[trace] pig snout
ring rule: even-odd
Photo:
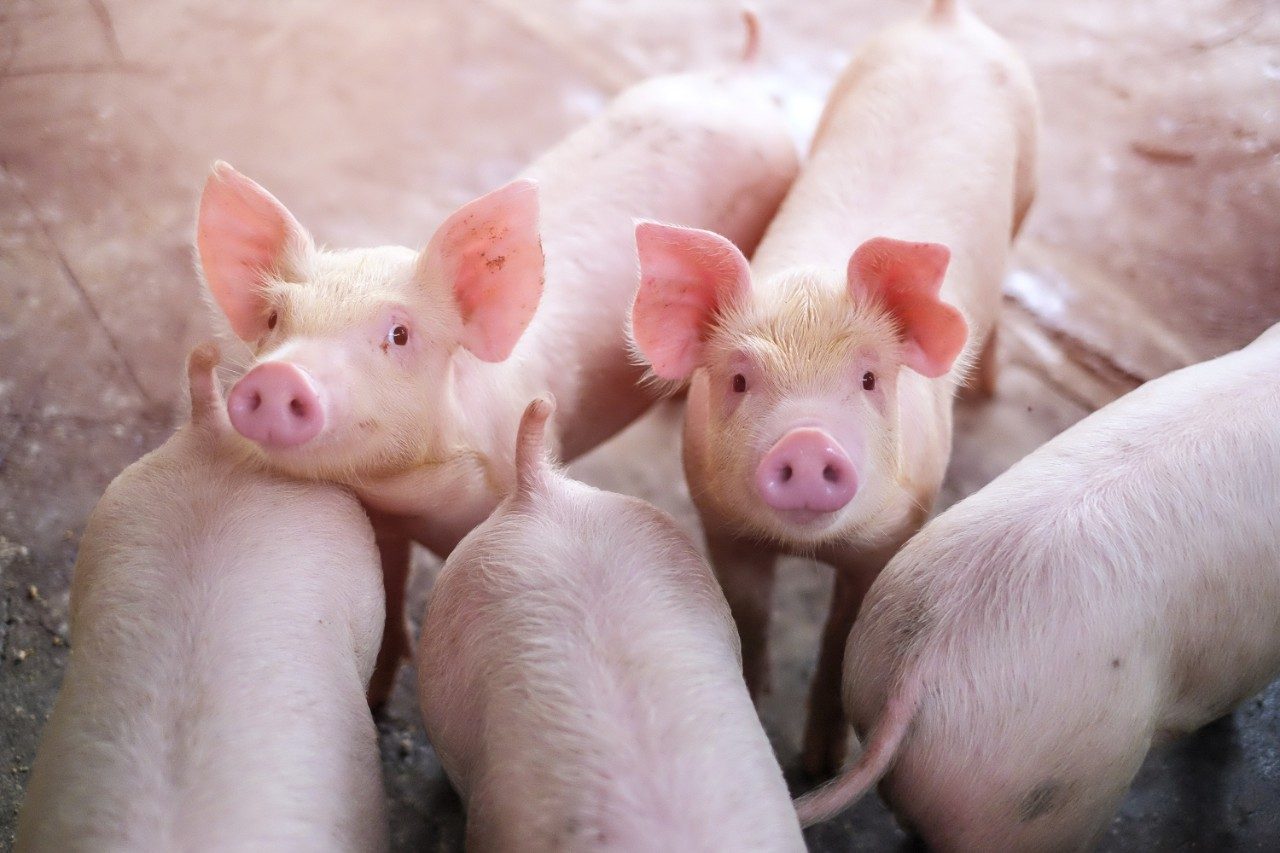
[[[282,449],[301,446],[319,434],[325,423],[324,405],[319,388],[306,371],[289,362],[269,362],[257,366],[237,382],[228,396],[228,414],[233,427],[245,437],[267,448]]]
[[[767,506],[803,521],[810,520],[817,515],[837,511],[849,503],[857,489],[857,476],[852,461],[837,441],[820,428],[805,427],[793,429],[781,437],[765,455],[758,467],[755,479],[757,491]]]

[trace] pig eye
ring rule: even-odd
[[[406,326],[398,325],[391,329],[388,336],[389,340],[394,344],[398,346],[402,346],[406,345],[409,339],[409,332]]]
[[[864,390],[871,391],[875,389],[876,379],[875,374],[867,370],[862,379],[862,383]]]
[[[734,375],[732,379],[732,388],[735,393],[744,393],[747,389],[747,381],[745,376],[739,373]]]
[[[276,326],[278,322],[278,312],[272,309],[267,319],[267,325],[269,330],[273,330]]]

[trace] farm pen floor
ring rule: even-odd
[[[38,734],[66,662],[67,583],[84,519],[110,478],[169,434],[184,353],[209,333],[190,256],[195,200],[211,160],[225,158],[272,189],[322,241],[334,245],[421,244],[449,209],[500,182],[597,110],[621,87],[648,74],[701,67],[736,56],[743,40],[735,2],[615,4],[584,0],[473,0],[277,3],[199,0],[146,4],[109,0],[12,0],[0,8],[0,757],[0,847],[8,843]],[[1009,269],[1000,355],[1003,371],[995,400],[960,408],[953,466],[940,507],[975,490],[1053,434],[1142,381],[1245,343],[1280,316],[1280,17],[1268,0],[1086,0],[1059,4],[974,0],[972,5],[1026,54],[1041,90],[1044,114],[1040,194]],[[1105,841],[1103,850],[1280,848],[1280,690],[1274,685],[1227,720],[1151,757]],[[923,6],[918,0],[851,0],[829,4],[755,0],[764,28],[762,67],[803,138],[850,49],[875,28]],[[461,848],[461,809],[424,737],[407,668],[380,725],[395,850]],[[827,569],[795,559],[782,572],[774,645],[775,687],[761,711],[785,767],[794,768],[807,681],[829,580]],[[571,469],[589,482],[651,499],[696,529],[675,453],[679,409],[669,403]],[[871,797],[846,816],[807,834],[814,850],[887,849],[905,843],[886,811]],[[412,589],[417,614],[437,564],[421,553]]]

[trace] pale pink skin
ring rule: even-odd
[[[419,698],[430,739],[467,808],[467,848],[480,851],[674,850],[683,851],[803,851],[804,843],[782,774],[743,682],[737,637],[726,602],[706,561],[667,515],[641,500],[600,491],[568,479],[545,465],[539,434],[530,443],[529,466],[516,493],[452,552],[432,590],[418,652]]]
[[[784,553],[814,556],[836,567],[835,589],[812,688],[802,761],[813,775],[834,772],[841,764],[848,730],[838,703],[844,641],[863,594],[890,556],[926,519],[944,477],[951,447],[952,399],[970,364],[981,357],[980,384],[989,386],[1002,276],[1009,246],[1032,199],[1037,102],[1026,68],[1005,43],[969,13],[943,3],[922,17],[881,34],[863,47],[832,93],[808,159],[747,269],[740,255],[706,235],[643,224],[637,231],[644,277],[632,317],[635,344],[660,378],[690,382],[684,434],[684,462],[690,490],[704,523],[710,553],[742,634],[747,681],[755,696],[767,687],[767,632],[776,558]]]
[[[386,827],[376,731],[363,693],[378,650],[384,615],[378,558],[370,525],[356,498],[337,486],[292,481],[260,470],[237,447],[211,378],[216,349],[193,356],[194,418],[160,448],[128,468],[111,484],[92,515],[80,544],[71,593],[71,655],[59,695],[41,739],[18,822],[17,851],[250,849],[259,850],[374,850],[386,847]]]
[[[921,834],[932,850],[1087,850],[1102,835],[1152,743],[1191,731],[1221,716],[1280,675],[1280,431],[1280,325],[1243,350],[1156,379],[1082,421],[934,520],[893,559],[870,590],[849,640],[843,696],[851,720],[868,741],[866,754],[840,782],[800,801],[806,821],[824,820],[858,798],[886,772],[880,789],[903,822]]]
[[[388,641],[372,693],[384,696],[400,652],[407,651],[400,612],[410,537],[443,556],[511,490],[515,427],[525,401],[550,391],[560,403],[553,439],[565,459],[576,457],[613,435],[645,411],[659,395],[639,382],[643,370],[631,361],[626,335],[626,314],[637,284],[633,223],[641,217],[716,229],[750,252],[797,171],[796,153],[780,113],[747,73],[736,69],[652,79],[621,94],[606,112],[556,146],[526,171],[520,181],[473,203],[443,225],[423,254],[396,247],[339,252],[318,250],[278,200],[222,164],[206,186],[199,236],[202,265],[212,295],[254,352],[254,364],[291,361],[306,377],[277,375],[271,386],[272,404],[282,414],[295,399],[316,421],[285,430],[286,415],[244,429],[251,438],[284,435],[287,441],[260,443],[262,458],[287,473],[351,484],[375,516],[388,585]],[[448,233],[478,204],[485,226],[468,241]],[[253,408],[253,396],[232,391],[233,418],[236,406]],[[405,346],[394,343],[397,324],[409,332]],[[277,328],[266,326],[274,309]]]

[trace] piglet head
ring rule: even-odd
[[[844,277],[827,270],[792,269],[755,288],[746,259],[729,241],[705,231],[644,223],[636,230],[642,277],[632,314],[632,338],[658,379],[691,383],[685,429],[685,463],[692,491],[702,510],[739,529],[801,545],[863,534],[873,538],[875,519],[896,487],[899,429],[898,380],[902,367],[930,378],[945,376],[963,346],[967,329],[959,312],[937,299],[949,252],[941,245],[874,238],[855,251]]]
[[[233,427],[280,467],[297,475],[356,480],[397,471],[427,457],[454,438],[448,390],[458,359],[492,363],[508,358],[536,310],[543,283],[543,258],[538,231],[537,190],[531,181],[517,181],[466,204],[447,218],[421,253],[398,247],[337,251],[319,249],[291,213],[264,188],[220,162],[206,183],[200,206],[197,240],[200,267],[210,295],[235,332],[253,351],[255,361],[228,394],[227,408]]]

